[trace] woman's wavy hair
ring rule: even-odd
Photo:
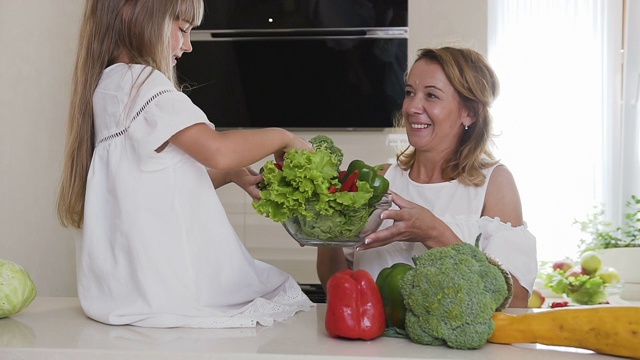
[[[57,203],[57,212],[60,223],[66,227],[81,228],[83,223],[84,204],[88,172],[95,144],[93,121],[93,95],[104,70],[115,63],[120,55],[126,54],[131,64],[142,64],[161,72],[174,82],[178,89],[175,71],[171,60],[170,33],[175,20],[184,20],[195,26],[200,24],[204,11],[203,0],[87,0],[81,27],[75,66],[72,81],[72,89],[68,119],[64,165]]]
[[[492,141],[492,119],[489,109],[499,92],[499,82],[495,73],[482,55],[472,49],[449,47],[433,48],[420,49],[414,64],[420,61],[428,61],[438,63],[442,68],[448,80],[456,91],[461,101],[461,105],[476,119],[463,133],[458,150],[446,163],[443,170],[443,176],[448,180],[456,179],[466,185],[481,186],[486,180],[482,170],[498,162],[491,151]],[[397,155],[398,165],[403,169],[408,170],[415,163],[415,148],[409,146]],[[395,120],[397,127],[405,127],[404,120],[400,112]]]

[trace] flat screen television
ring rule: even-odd
[[[179,78],[191,100],[203,110],[218,129],[268,127],[281,127],[294,130],[321,129],[352,130],[381,129],[393,126],[393,117],[400,108],[403,99],[404,77],[407,70],[407,1],[345,0],[205,0],[206,9],[204,21],[191,35],[193,52],[183,55],[176,66]]]

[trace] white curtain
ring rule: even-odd
[[[621,147],[622,158],[620,172],[622,183],[620,194],[623,201],[628,200],[631,194],[640,195],[640,1],[634,0],[627,0],[625,3],[627,7],[625,13],[626,32],[624,37],[625,43],[623,70],[623,89],[622,126],[621,130],[623,147]]]
[[[501,81],[501,93],[493,109],[498,137],[496,141],[498,155],[514,174],[521,195],[525,219],[538,240],[538,256],[540,260],[551,260],[576,255],[578,242],[581,236],[573,220],[584,218],[600,201],[610,203],[614,196],[611,189],[617,179],[620,133],[621,60],[622,0],[489,0],[489,35],[488,56]]]

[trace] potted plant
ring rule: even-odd
[[[591,250],[598,250],[615,248],[636,247],[640,247],[640,198],[632,194],[630,201],[627,201],[626,206],[629,210],[625,215],[624,221],[622,225],[615,226],[609,221],[605,220],[605,214],[604,207],[601,205],[594,208],[594,212],[588,215],[586,219],[581,221],[576,220],[574,223],[579,225],[581,232],[589,237],[586,239],[581,239],[579,246],[581,253]]]
[[[581,254],[587,251],[596,251],[602,259],[602,265],[616,269],[624,286],[621,297],[630,300],[640,300],[640,198],[632,194],[631,199],[625,203],[628,210],[625,214],[622,224],[616,225],[606,219],[603,205],[595,207],[593,212],[584,220],[574,222],[586,237],[580,240],[579,249]]]

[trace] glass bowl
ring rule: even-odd
[[[376,231],[382,223],[380,216],[381,212],[390,208],[392,203],[390,194],[385,194],[382,199],[373,206],[367,221],[361,229],[356,229],[356,233],[350,236],[340,237],[325,239],[319,239],[304,233],[299,217],[294,217],[283,222],[283,226],[292,238],[302,246],[329,247],[348,247],[360,245],[366,236]],[[307,220],[308,223],[313,224],[313,220]]]
[[[577,302],[571,298],[568,294],[561,294],[562,298],[566,301],[572,306],[587,306],[609,304],[614,304],[620,302],[620,293],[623,287],[623,283],[619,283],[615,284],[606,284],[602,292],[598,294],[602,301],[603,302],[595,304],[583,303]]]

